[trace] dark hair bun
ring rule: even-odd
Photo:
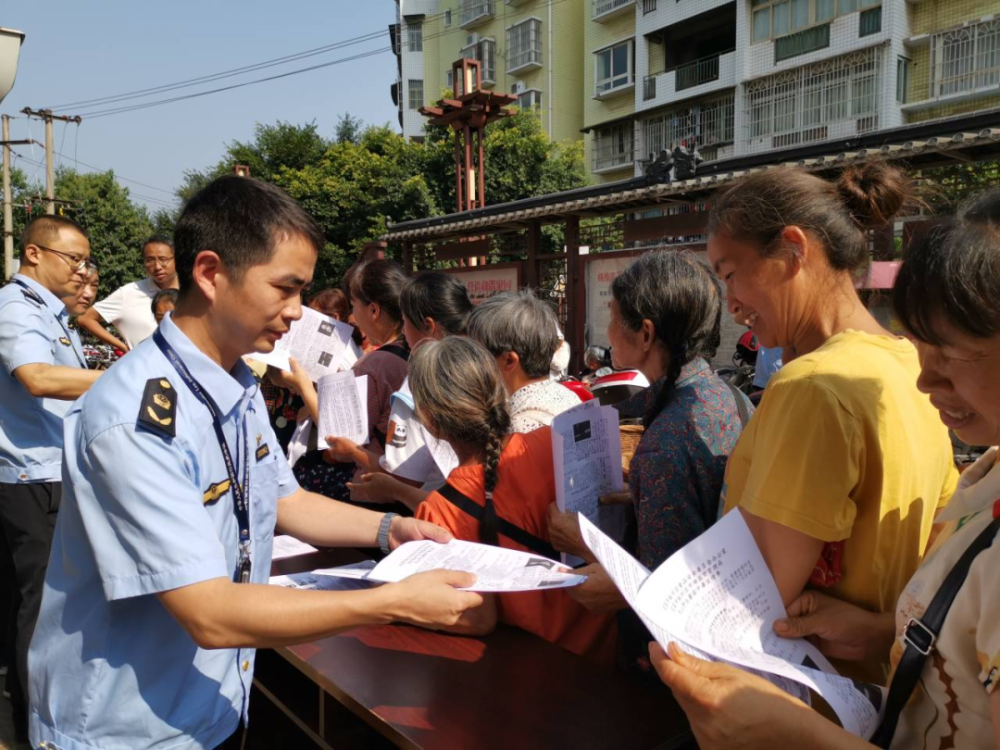
[[[859,165],[849,166],[844,170],[836,184],[838,194],[857,224],[863,229],[875,229],[884,226],[898,214],[910,198],[912,189],[909,178],[899,169],[891,166],[880,160],[872,160]]]

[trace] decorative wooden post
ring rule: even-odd
[[[516,101],[516,96],[491,92],[481,88],[481,63],[476,60],[463,58],[453,64],[454,97],[438,100],[435,106],[422,107],[419,111],[435,125],[450,127],[454,134],[455,171],[456,179],[456,208],[459,213],[485,206],[485,163],[484,146],[485,128],[489,123],[512,114],[506,106]],[[486,264],[484,256],[479,262]]]

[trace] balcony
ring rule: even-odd
[[[495,11],[494,6],[496,0],[462,0],[460,15],[460,27],[464,29],[472,28],[493,18]]]
[[[604,21],[625,12],[631,12],[635,4],[635,0],[592,0],[592,19],[595,21]]]
[[[1000,85],[1000,19],[966,26],[961,28],[932,35],[929,40],[930,46],[930,76],[929,95],[927,99],[903,106],[904,111],[914,111],[935,106],[944,103],[957,103],[995,95]]]
[[[506,5],[511,7],[515,7],[523,5],[531,0],[505,0]]]
[[[693,98],[735,87],[737,83],[737,64],[736,51],[732,50],[727,52],[687,63],[669,71],[645,76],[642,81],[642,100],[638,105],[638,109],[647,110],[664,106],[680,98]]]
[[[681,91],[718,80],[720,72],[720,55],[713,55],[679,66],[675,71],[676,80],[675,91]]]

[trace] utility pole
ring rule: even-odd
[[[58,120],[68,123],[72,122],[78,125],[82,122],[81,116],[66,116],[54,115],[51,110],[36,110],[26,107],[21,112],[29,117],[35,117],[44,120],[45,124],[46,177],[46,214],[55,215],[55,182],[53,140],[53,121]]]
[[[10,141],[10,134],[9,115],[2,115],[2,127],[3,163],[3,214],[4,228],[3,232],[4,242],[4,270],[5,280],[9,280],[13,274],[13,247],[14,243],[13,232],[12,209],[11,172],[11,145],[27,145],[33,142],[29,140]]]

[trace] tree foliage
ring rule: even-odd
[[[128,190],[115,181],[114,172],[94,173],[80,173],[70,169],[60,169],[56,175],[56,196],[67,203],[61,204],[58,210],[64,215],[77,221],[87,232],[90,238],[93,258],[101,267],[100,296],[104,296],[123,284],[145,276],[141,260],[141,244],[154,232],[154,225],[145,206],[133,202]],[[19,253],[20,235],[29,220],[44,213],[45,201],[38,199],[45,193],[42,185],[29,183],[23,172],[16,169],[12,171],[13,213],[15,240],[15,258]]]
[[[336,285],[367,243],[385,233],[387,224],[449,213],[455,211],[454,148],[451,131],[428,126],[424,143],[408,141],[388,126],[366,126],[348,114],[341,117],[330,140],[319,134],[314,123],[295,125],[283,122],[256,126],[253,139],[229,143],[219,163],[205,170],[188,170],[177,195],[184,201],[217,176],[230,173],[235,164],[248,164],[254,177],[276,184],[289,192],[320,224],[328,240],[316,268],[315,288]],[[493,204],[581,186],[587,181],[581,144],[555,144],[543,133],[537,113],[521,112],[489,126],[485,146],[487,166],[486,200]]]
[[[141,278],[145,275],[141,257],[141,246],[153,232],[153,224],[146,208],[132,201],[128,189],[121,186],[115,179],[113,172],[95,173],[79,173],[72,170],[62,170],[57,174],[56,193],[61,199],[74,202],[65,210],[67,214],[81,225],[88,233],[94,258],[101,268],[100,296],[104,296],[125,283]]]

